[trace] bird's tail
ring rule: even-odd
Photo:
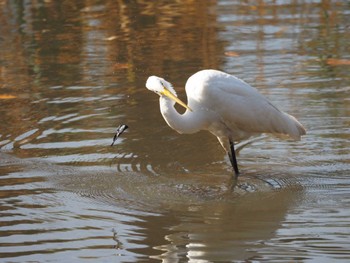
[[[283,132],[284,134],[288,134],[289,136],[295,140],[300,140],[301,136],[306,134],[306,130],[303,126],[295,117],[284,112],[283,112],[285,120],[287,124]]]

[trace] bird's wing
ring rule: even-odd
[[[296,127],[296,123],[300,124],[294,118],[279,110],[255,89],[243,81],[233,76],[219,72],[207,78],[191,92],[191,99],[195,99],[198,104],[207,109],[215,112],[217,116],[220,116],[221,120],[230,130],[233,136],[239,139],[243,139],[255,134],[262,133],[288,134],[295,138],[301,137]]]

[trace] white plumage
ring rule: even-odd
[[[296,140],[300,140],[300,137],[306,133],[304,127],[292,116],[278,109],[254,88],[249,85],[245,82],[233,76],[223,72],[215,70],[203,70],[196,73],[189,78],[186,84],[186,89],[188,105],[187,105],[177,98],[176,93],[170,83],[159,77],[153,76],[149,77],[146,83],[146,87],[160,95],[160,110],[165,120],[169,126],[180,133],[194,133],[200,130],[208,130],[217,137],[223,147],[229,155],[231,162],[236,173],[238,176],[238,167],[236,161],[234,149],[234,143],[262,133],[269,133],[277,135],[286,135]],[[173,106],[177,102],[188,110],[183,114],[179,114]]]

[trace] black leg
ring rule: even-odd
[[[230,152],[228,153],[229,157],[230,160],[235,173],[236,177],[239,175],[239,171],[236,158],[234,147],[234,143],[230,140]]]

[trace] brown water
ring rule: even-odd
[[[7,262],[220,262],[350,262],[350,35],[350,5],[344,1],[280,1],[241,3],[229,1],[86,1],[0,1],[0,261]],[[242,174],[235,186],[229,162],[215,137],[205,132],[194,135],[179,135],[168,127],[160,115],[157,96],[146,90],[144,86],[148,75],[162,76],[173,83],[181,98],[185,98],[183,85],[190,75],[203,68],[217,68],[236,75],[256,87],[276,105],[297,117],[309,131],[301,142],[284,141],[274,138],[265,138],[252,142],[240,151],[238,158]],[[117,125],[127,123],[129,127],[114,147],[109,147]]]

